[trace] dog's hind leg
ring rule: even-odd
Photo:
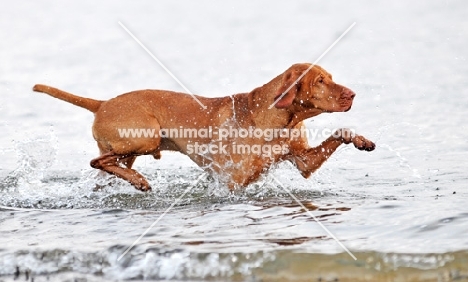
[[[118,161],[125,166],[130,169],[132,168],[133,164],[135,161],[137,156],[129,156],[131,157],[127,157],[123,159],[122,159]]]
[[[152,190],[148,182],[145,177],[140,174],[136,171],[130,168],[136,156],[131,156],[115,154],[114,152],[109,152],[104,154],[97,158],[93,159],[90,163],[92,167],[112,174],[129,182],[139,190],[143,191],[147,191]],[[120,165],[121,163],[128,167],[125,168]]]

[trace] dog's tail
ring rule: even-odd
[[[86,109],[94,113],[97,112],[103,101],[86,98],[74,95],[69,93],[46,85],[37,84],[33,87],[33,91],[46,93],[51,96],[70,103],[75,105]]]

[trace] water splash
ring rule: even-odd
[[[0,189],[16,189],[20,183],[40,184],[44,176],[44,171],[51,167],[57,159],[58,140],[52,128],[47,136],[40,136],[33,138],[14,142],[14,147],[13,149],[16,153],[18,157],[18,167],[13,171],[4,179],[0,183]]]
[[[391,152],[392,152],[398,157],[400,166],[406,168],[412,172],[412,176],[416,178],[420,179],[422,178],[418,170],[418,169],[412,167],[409,163],[407,159],[408,158],[403,157],[401,153],[393,148],[387,144],[381,144],[380,147],[387,149]]]
[[[384,143],[385,144],[379,144],[378,147],[386,149],[391,152],[395,154],[399,161],[399,165],[407,169],[411,172],[413,178],[414,177],[420,179],[422,178],[420,173],[418,169],[410,165],[408,160],[401,152],[389,145]],[[385,136],[389,130],[398,126],[412,127],[416,128],[418,133],[419,137],[423,137],[423,129],[419,126],[415,124],[407,122],[401,122],[397,123],[386,125],[379,128],[375,142],[380,141],[383,136]]]
[[[397,122],[399,123],[395,123],[382,126],[378,128],[377,136],[375,140],[377,142],[385,135],[383,134],[389,131],[389,130],[398,126],[415,127],[417,130],[420,137],[423,135],[423,131],[424,131],[422,127],[416,124],[411,123],[407,122]]]

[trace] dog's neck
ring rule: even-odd
[[[322,113],[323,113],[323,111],[319,109],[315,108],[309,108],[301,106],[299,100],[298,102],[292,105],[291,108],[293,109],[289,109],[292,113],[292,118],[291,118],[289,123],[284,127],[289,128],[291,128],[295,127],[298,123],[303,121],[307,119],[318,115]]]
[[[248,95],[248,107],[251,111],[252,119],[256,127],[263,128],[269,127],[274,128],[284,128],[288,124],[292,117],[291,113],[284,109],[278,109],[273,106],[270,110],[269,107],[273,102],[274,93],[270,93],[270,90],[265,91],[265,89],[262,89],[261,94],[259,89],[255,89],[250,93]]]
[[[256,126],[262,128],[270,127],[273,128],[292,128],[302,121],[308,118],[321,114],[323,111],[316,108],[309,108],[303,107],[299,101],[294,101],[292,105],[286,108],[277,108],[274,106],[270,108],[274,101],[274,99],[282,82],[282,76],[281,74],[268,83],[255,89],[247,94],[248,98],[248,107],[251,111],[252,118]]]

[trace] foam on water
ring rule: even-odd
[[[0,181],[0,191],[4,191],[4,196],[0,200],[0,205],[19,208],[67,209],[72,208],[130,208],[147,209],[162,208],[170,204],[188,188],[193,186],[181,204],[196,203],[209,203],[230,201],[235,202],[244,200],[248,198],[260,200],[266,197],[270,198],[284,196],[285,192],[275,185],[270,176],[266,175],[259,181],[249,186],[245,189],[240,189],[232,193],[216,179],[207,176],[201,181],[194,183],[196,179],[204,173],[201,169],[194,167],[182,167],[175,169],[162,169],[150,170],[143,168],[141,169],[153,185],[153,190],[148,193],[141,193],[128,183],[112,175],[100,173],[98,170],[90,169],[83,170],[79,173],[73,173],[65,171],[52,171],[46,170],[55,162],[56,148],[56,140],[53,134],[48,137],[21,141],[15,144],[15,150],[18,156],[18,167]],[[276,169],[277,173],[285,172],[289,174],[289,165],[283,164]],[[310,196],[315,197],[317,192],[307,190],[311,192],[303,191],[305,197]],[[299,182],[295,189],[300,190],[301,186]]]

